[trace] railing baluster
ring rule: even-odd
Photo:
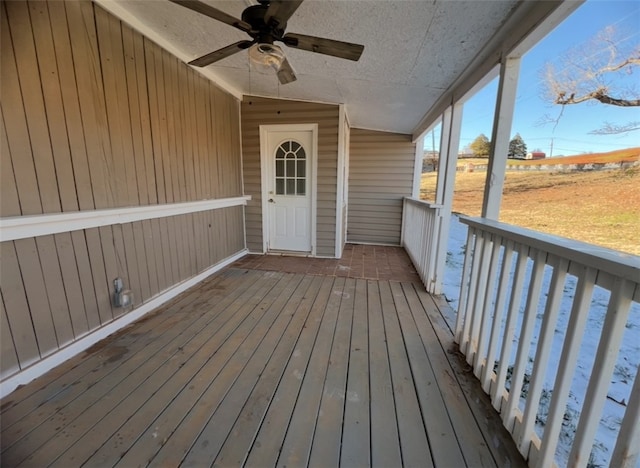
[[[479,378],[481,377],[483,368],[486,364],[486,354],[487,342],[489,338],[489,333],[494,315],[492,305],[494,298],[493,292],[496,279],[498,262],[501,246],[501,238],[496,235],[492,235],[491,252],[485,289],[484,302],[482,309],[482,321],[479,334],[478,345],[474,361],[474,374]]]
[[[613,452],[610,464],[610,468],[632,468],[636,467],[640,458],[640,371],[636,375],[630,397],[621,426],[616,444]]]
[[[505,387],[506,376],[508,368],[513,338],[515,332],[515,328],[520,306],[526,264],[528,258],[526,254],[527,247],[519,244],[517,249],[518,255],[516,270],[511,292],[510,302],[507,317],[507,323],[503,340],[496,381],[496,390],[492,400],[493,407],[499,412],[502,404],[502,399]]]
[[[539,406],[539,401],[551,351],[554,332],[558,317],[569,263],[567,259],[554,257],[550,263],[553,267],[553,272],[541,327],[541,331],[538,340],[526,405],[524,413],[522,426],[516,438],[521,453],[526,457],[528,453],[534,429],[535,422]]]
[[[488,260],[492,243],[492,236],[488,233],[480,233],[480,246],[475,248],[480,250],[477,261],[479,265],[479,271],[476,276],[477,280],[474,290],[475,295],[472,307],[472,318],[470,332],[470,338],[466,353],[467,361],[468,365],[473,365],[475,356],[478,350],[480,330],[486,311],[483,307],[487,293],[488,275],[490,265]]]
[[[507,289],[510,277],[512,260],[513,259],[514,247],[513,241],[509,240],[505,245],[498,289],[493,324],[485,366],[482,377],[482,386],[485,392],[494,396],[491,386],[492,377],[494,374],[494,364],[499,337],[499,334],[502,328],[502,320],[507,293]]]
[[[613,286],[597,352],[578,425],[576,431],[576,437],[569,458],[569,466],[586,465],[591,449],[613,373],[629,312],[634,288],[632,283],[622,279],[616,279]]]
[[[542,468],[552,466],[563,418],[558,415],[564,414],[571,384],[580,348],[582,338],[587,319],[592,293],[594,288],[597,270],[590,268],[585,268],[579,275],[566,335],[562,349],[558,371],[555,381],[546,425],[536,466]]]
[[[538,305],[542,288],[546,253],[542,251],[536,251],[527,297],[527,301],[520,333],[516,358],[512,374],[511,384],[506,409],[503,413],[503,421],[505,426],[510,432],[513,431],[515,415],[519,403],[527,362],[535,321]]]
[[[483,251],[484,239],[481,232],[477,232],[473,230],[474,238],[473,252],[471,264],[471,269],[467,300],[465,306],[465,320],[464,327],[462,332],[461,351],[468,357],[471,350],[473,336],[471,334],[471,328],[475,318],[475,312],[474,305],[478,286],[477,281],[474,281],[478,276],[480,268],[482,251]]]
[[[472,228],[468,229],[467,240],[465,251],[460,292],[458,312],[456,320],[456,326],[454,339],[459,345],[462,350],[463,330],[465,318],[465,314],[467,299],[469,295],[469,291],[471,284],[470,272],[473,261],[473,255],[475,236],[475,230]]]

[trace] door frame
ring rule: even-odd
[[[270,181],[274,176],[274,168],[272,164],[267,142],[269,133],[275,132],[280,133],[303,131],[311,131],[311,140],[310,157],[311,161],[309,178],[311,201],[310,213],[311,217],[310,223],[311,237],[311,256],[316,256],[317,233],[317,171],[318,123],[311,123],[309,124],[285,124],[259,125],[260,147],[261,195],[263,253],[269,253],[270,222],[267,189]]]

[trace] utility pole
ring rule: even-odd
[[[553,154],[553,138],[551,138],[550,150],[549,157],[551,158]]]

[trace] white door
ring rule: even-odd
[[[266,199],[269,233],[268,247],[272,251],[285,251],[312,252],[312,167],[313,131],[267,131],[266,140],[268,175]]]

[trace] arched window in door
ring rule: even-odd
[[[280,144],[276,151],[275,160],[275,186],[277,195],[295,195],[302,196],[306,195],[306,154],[304,148],[297,142],[293,140],[288,140]]]

